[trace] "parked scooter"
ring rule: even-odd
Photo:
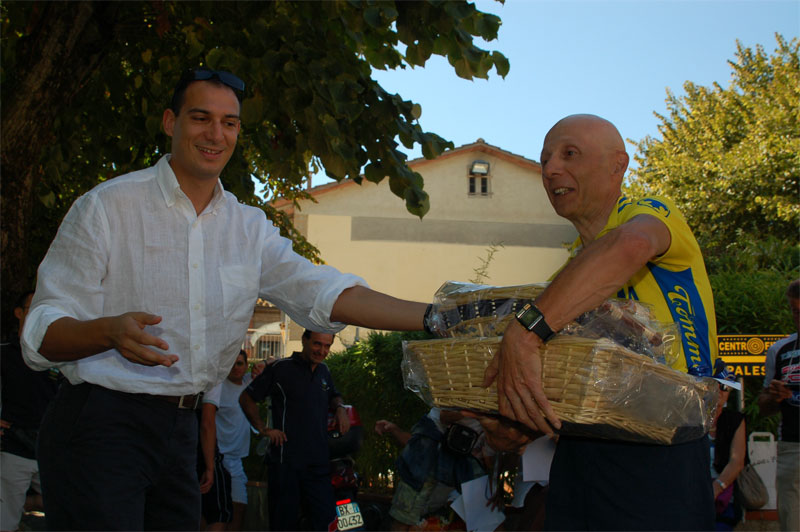
[[[334,493],[338,523],[337,531],[355,531],[364,530],[364,519],[357,500],[358,490],[360,479],[354,468],[355,464],[353,457],[360,449],[363,443],[363,429],[359,415],[353,406],[345,404],[345,410],[350,421],[350,429],[344,434],[340,433],[336,426],[334,412],[328,412],[328,438],[330,458],[331,481]]]

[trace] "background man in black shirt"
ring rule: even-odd
[[[271,530],[297,530],[301,501],[306,503],[314,530],[326,530],[336,516],[330,477],[327,431],[328,408],[336,410],[336,420],[340,433],[349,431],[349,420],[344,409],[341,396],[336,390],[329,370],[323,361],[327,356],[335,335],[305,330],[302,339],[303,350],[269,365],[241,394],[240,403],[251,424],[271,440],[269,467],[269,490],[270,522]],[[268,428],[258,414],[257,402],[271,396],[274,428]]]

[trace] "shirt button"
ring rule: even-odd
[[[199,350],[200,348],[201,347],[197,344],[196,343],[193,347],[194,350]]]
[[[200,308],[200,304],[195,304],[194,307],[195,310],[199,310]]]
[[[198,268],[198,264],[197,263],[193,263],[192,266],[192,268],[196,269]]]

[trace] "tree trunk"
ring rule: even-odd
[[[40,2],[33,7],[29,24],[33,28],[29,36],[18,43],[17,70],[7,75],[16,79],[6,81],[3,96],[0,153],[2,164],[2,178],[0,182],[0,207],[2,274],[0,286],[2,293],[2,333],[5,338],[16,326],[12,313],[14,300],[21,292],[34,287],[35,269],[28,257],[27,244],[36,188],[42,174],[40,160],[43,147],[54,141],[53,122],[55,115],[77,97],[89,76],[98,68],[113,37],[117,7],[114,3],[76,2]]]

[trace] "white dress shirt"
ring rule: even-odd
[[[349,287],[366,284],[360,277],[341,273],[329,266],[315,265],[293,252],[291,241],[282,237],[260,209],[242,204],[218,182],[212,200],[199,216],[181,189],[165,155],[152,167],[115,178],[96,186],[72,205],[38,271],[38,284],[22,335],[23,355],[34,370],[57,366],[73,385],[85,381],[124,392],[166,395],[183,395],[209,390],[227,376],[241,347],[258,296],[281,308],[297,323],[312,330],[336,332],[345,325],[330,322],[330,312],[341,291]],[[134,311],[142,311],[162,316],[162,322],[144,330],[168,342],[168,353],[181,357],[172,367],[148,367],[130,362],[114,349],[76,361],[55,363],[44,358],[38,351],[49,324],[63,317],[87,320]]]

